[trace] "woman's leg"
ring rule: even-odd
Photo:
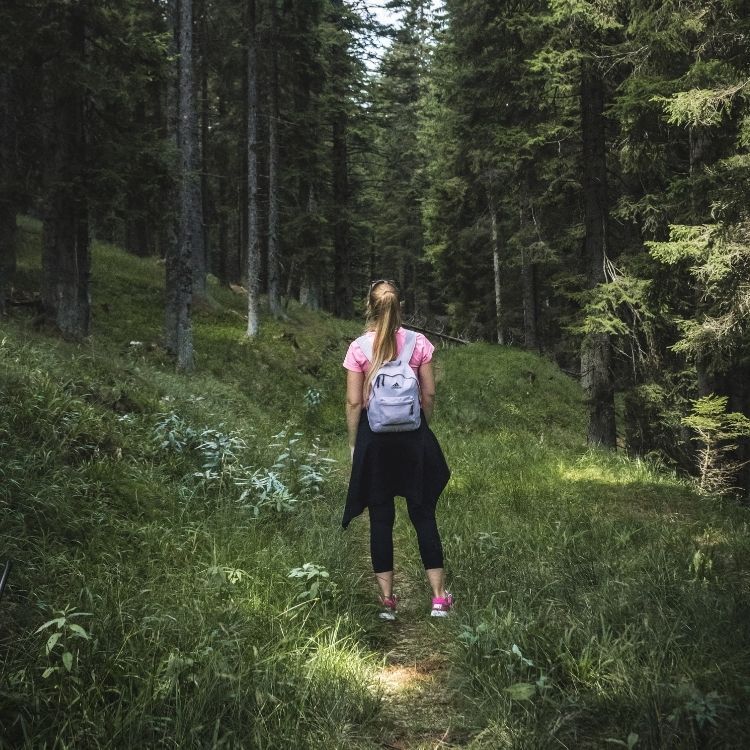
[[[444,582],[445,582],[442,544],[437,526],[434,508],[429,508],[422,505],[416,505],[407,498],[407,506],[410,519],[416,531],[420,554],[434,597],[445,597],[445,591]]]
[[[370,546],[372,563],[381,594],[385,599],[393,596],[393,529],[395,518],[395,506],[393,497],[383,502],[369,505],[370,531]]]

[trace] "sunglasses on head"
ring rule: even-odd
[[[379,280],[372,281],[370,285],[370,292],[377,286],[384,283],[391,285],[394,289],[398,290],[398,286],[394,280],[384,279],[377,279]]]

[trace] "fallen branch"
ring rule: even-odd
[[[472,343],[466,340],[455,337],[435,331],[410,324],[407,324],[409,328],[431,336],[436,336],[446,340],[454,342],[460,344],[469,344]]]

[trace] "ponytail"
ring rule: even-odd
[[[370,364],[370,368],[365,379],[364,388],[365,403],[369,400],[371,384],[375,374],[383,364],[396,358],[397,352],[396,332],[401,325],[401,310],[398,291],[394,285],[388,282],[382,282],[373,286],[368,299],[367,312],[367,330],[375,332],[373,347],[373,360]]]

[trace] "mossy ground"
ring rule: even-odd
[[[196,373],[179,377],[161,346],[163,268],[155,260],[133,258],[112,247],[96,245],[93,278],[94,329],[88,342],[73,345],[34,327],[31,315],[20,310],[0,326],[0,560],[15,560],[11,583],[0,606],[0,747],[494,748],[591,747],[745,747],[749,745],[750,639],[748,511],[730,503],[698,496],[688,483],[635,459],[585,449],[583,412],[577,385],[543,358],[483,344],[438,351],[438,406],[433,424],[454,474],[438,508],[450,579],[458,604],[454,619],[435,622],[426,617],[429,601],[412,531],[402,512],[396,525],[397,579],[405,603],[395,628],[377,621],[367,559],[365,518],[344,534],[338,527],[347,477],[341,359],[359,326],[289,305],[286,321],[266,320],[256,341],[244,338],[243,298],[213,284],[215,304],[195,311]],[[287,512],[241,502],[230,471],[208,484],[194,475],[203,469],[195,440],[181,451],[161,449],[154,428],[172,413],[201,435],[208,429],[243,438],[236,464],[268,472],[294,432],[304,433],[279,471],[298,499]],[[320,493],[304,491],[299,467],[315,436],[336,462]],[[23,219],[19,288],[39,289],[39,226]],[[306,562],[319,566],[310,581],[288,575]],[[304,400],[310,388],[321,394],[318,406]],[[55,616],[67,618],[35,632]]]

